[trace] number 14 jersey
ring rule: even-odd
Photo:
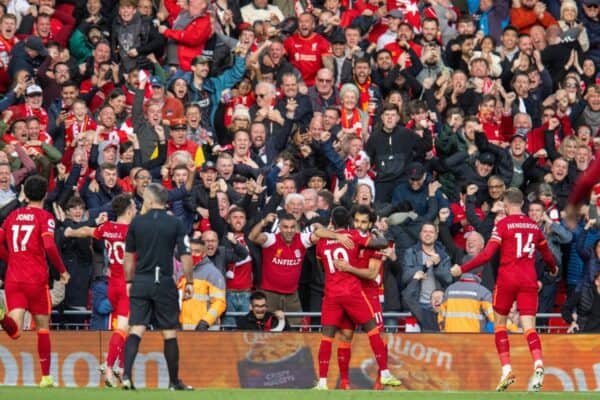
[[[498,242],[500,246],[500,264],[498,272],[498,281],[503,280],[513,281],[517,280],[526,285],[536,285],[537,279],[535,264],[535,257],[536,249],[545,241],[545,237],[537,224],[527,216],[522,214],[507,216],[497,223],[492,233],[490,240]]]
[[[353,249],[348,249],[335,240],[325,239],[320,239],[317,244],[316,251],[317,258],[320,260],[323,266],[325,275],[325,286],[324,293],[325,297],[338,296],[344,296],[350,294],[359,294],[362,289],[360,278],[350,273],[337,270],[334,264],[334,260],[345,260],[352,266],[356,267],[358,264],[358,257],[360,249],[366,247],[369,240],[369,234],[362,234],[357,230],[339,230],[338,233],[350,235],[354,243]]]

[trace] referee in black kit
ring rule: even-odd
[[[129,227],[126,242],[124,265],[127,288],[130,299],[130,331],[125,346],[125,354],[123,380],[123,389],[134,389],[131,378],[132,369],[142,337],[151,320],[156,322],[156,327],[161,330],[164,338],[164,354],[167,364],[170,382],[169,390],[193,390],[190,386],[185,385],[178,377],[179,353],[176,335],[179,314],[178,293],[173,275],[173,255],[176,247],[181,258],[184,273],[187,280],[184,297],[189,298],[193,292],[192,279],[193,268],[188,239],[182,222],[166,212],[168,193],[161,185],[153,183],[146,187],[143,196],[142,214],[135,217]]]

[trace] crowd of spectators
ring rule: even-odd
[[[598,330],[599,235],[597,222],[598,189],[575,211],[566,208],[575,180],[588,168],[600,146],[600,0],[272,0],[9,0],[0,6],[0,220],[21,204],[20,186],[27,175],[39,174],[51,181],[47,205],[59,221],[56,238],[71,279],[62,296],[55,296],[58,310],[92,310],[92,327],[105,328],[111,308],[105,297],[106,258],[123,254],[107,254],[98,240],[65,237],[65,227],[93,226],[114,217],[110,201],[120,193],[132,193],[140,210],[145,186],[160,181],[169,191],[169,210],[183,222],[192,240],[199,290],[183,315],[183,326],[201,330],[237,324],[227,312],[250,312],[239,324],[262,325],[267,304],[269,324],[290,328],[281,311],[320,311],[324,273],[307,238],[319,225],[327,225],[330,210],[336,205],[373,207],[379,216],[375,227],[388,238],[394,249],[385,253],[380,283],[384,311],[411,311],[424,331],[484,328],[498,263],[495,259],[471,276],[455,280],[449,269],[477,255],[490,237],[495,222],[504,216],[502,196],[507,187],[519,187],[528,197],[524,210],[543,230],[562,271],[556,279],[545,273],[542,259],[537,260],[540,292],[539,312],[557,312],[561,309],[572,330]],[[472,309],[473,321],[452,320],[468,302],[456,297],[471,285],[480,309]],[[276,264],[288,247],[299,261]],[[277,270],[299,267],[296,274]]]

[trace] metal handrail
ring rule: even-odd
[[[393,332],[402,331],[406,328],[406,324],[399,319],[413,316],[410,312],[383,312],[384,324],[384,328],[386,332]],[[52,314],[56,316],[60,315],[69,316],[89,317],[92,311],[86,310],[64,310],[61,312],[53,309]],[[88,329],[88,323],[57,322],[52,324],[55,327],[68,329],[83,330]],[[320,324],[291,324],[291,328],[306,332],[320,332],[322,327]],[[286,312],[285,315],[292,318],[317,317],[321,316],[321,312]],[[559,326],[539,325],[535,328],[545,331],[560,332],[566,332],[568,326]],[[561,313],[538,313],[535,317],[542,318],[552,318],[561,317]],[[236,325],[221,323],[218,327],[218,331],[225,330],[236,330]],[[228,317],[240,317],[245,316],[248,312],[230,312],[225,315]],[[385,324],[394,318],[398,319],[397,324]]]

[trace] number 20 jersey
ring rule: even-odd
[[[545,237],[537,224],[527,216],[522,214],[507,216],[497,223],[492,233],[490,241],[497,241],[500,245],[500,264],[497,281],[519,281],[523,286],[532,285],[537,285],[537,277],[535,265],[535,257],[536,249],[541,243],[545,241]]]
[[[369,239],[369,235],[363,235],[357,230],[342,230],[337,233],[347,234],[352,238],[354,245],[353,249],[348,249],[335,240],[321,239],[317,242],[316,253],[317,257],[321,262],[323,266],[325,275],[325,297],[350,295],[356,295],[360,293],[362,289],[360,278],[350,273],[337,270],[333,263],[336,260],[345,260],[352,266],[356,267],[358,263],[358,256],[360,249],[365,247]]]
[[[106,254],[109,264],[109,283],[125,285],[124,266],[125,242],[129,226],[130,225],[108,221],[94,230],[94,238],[98,240],[104,240]]]

